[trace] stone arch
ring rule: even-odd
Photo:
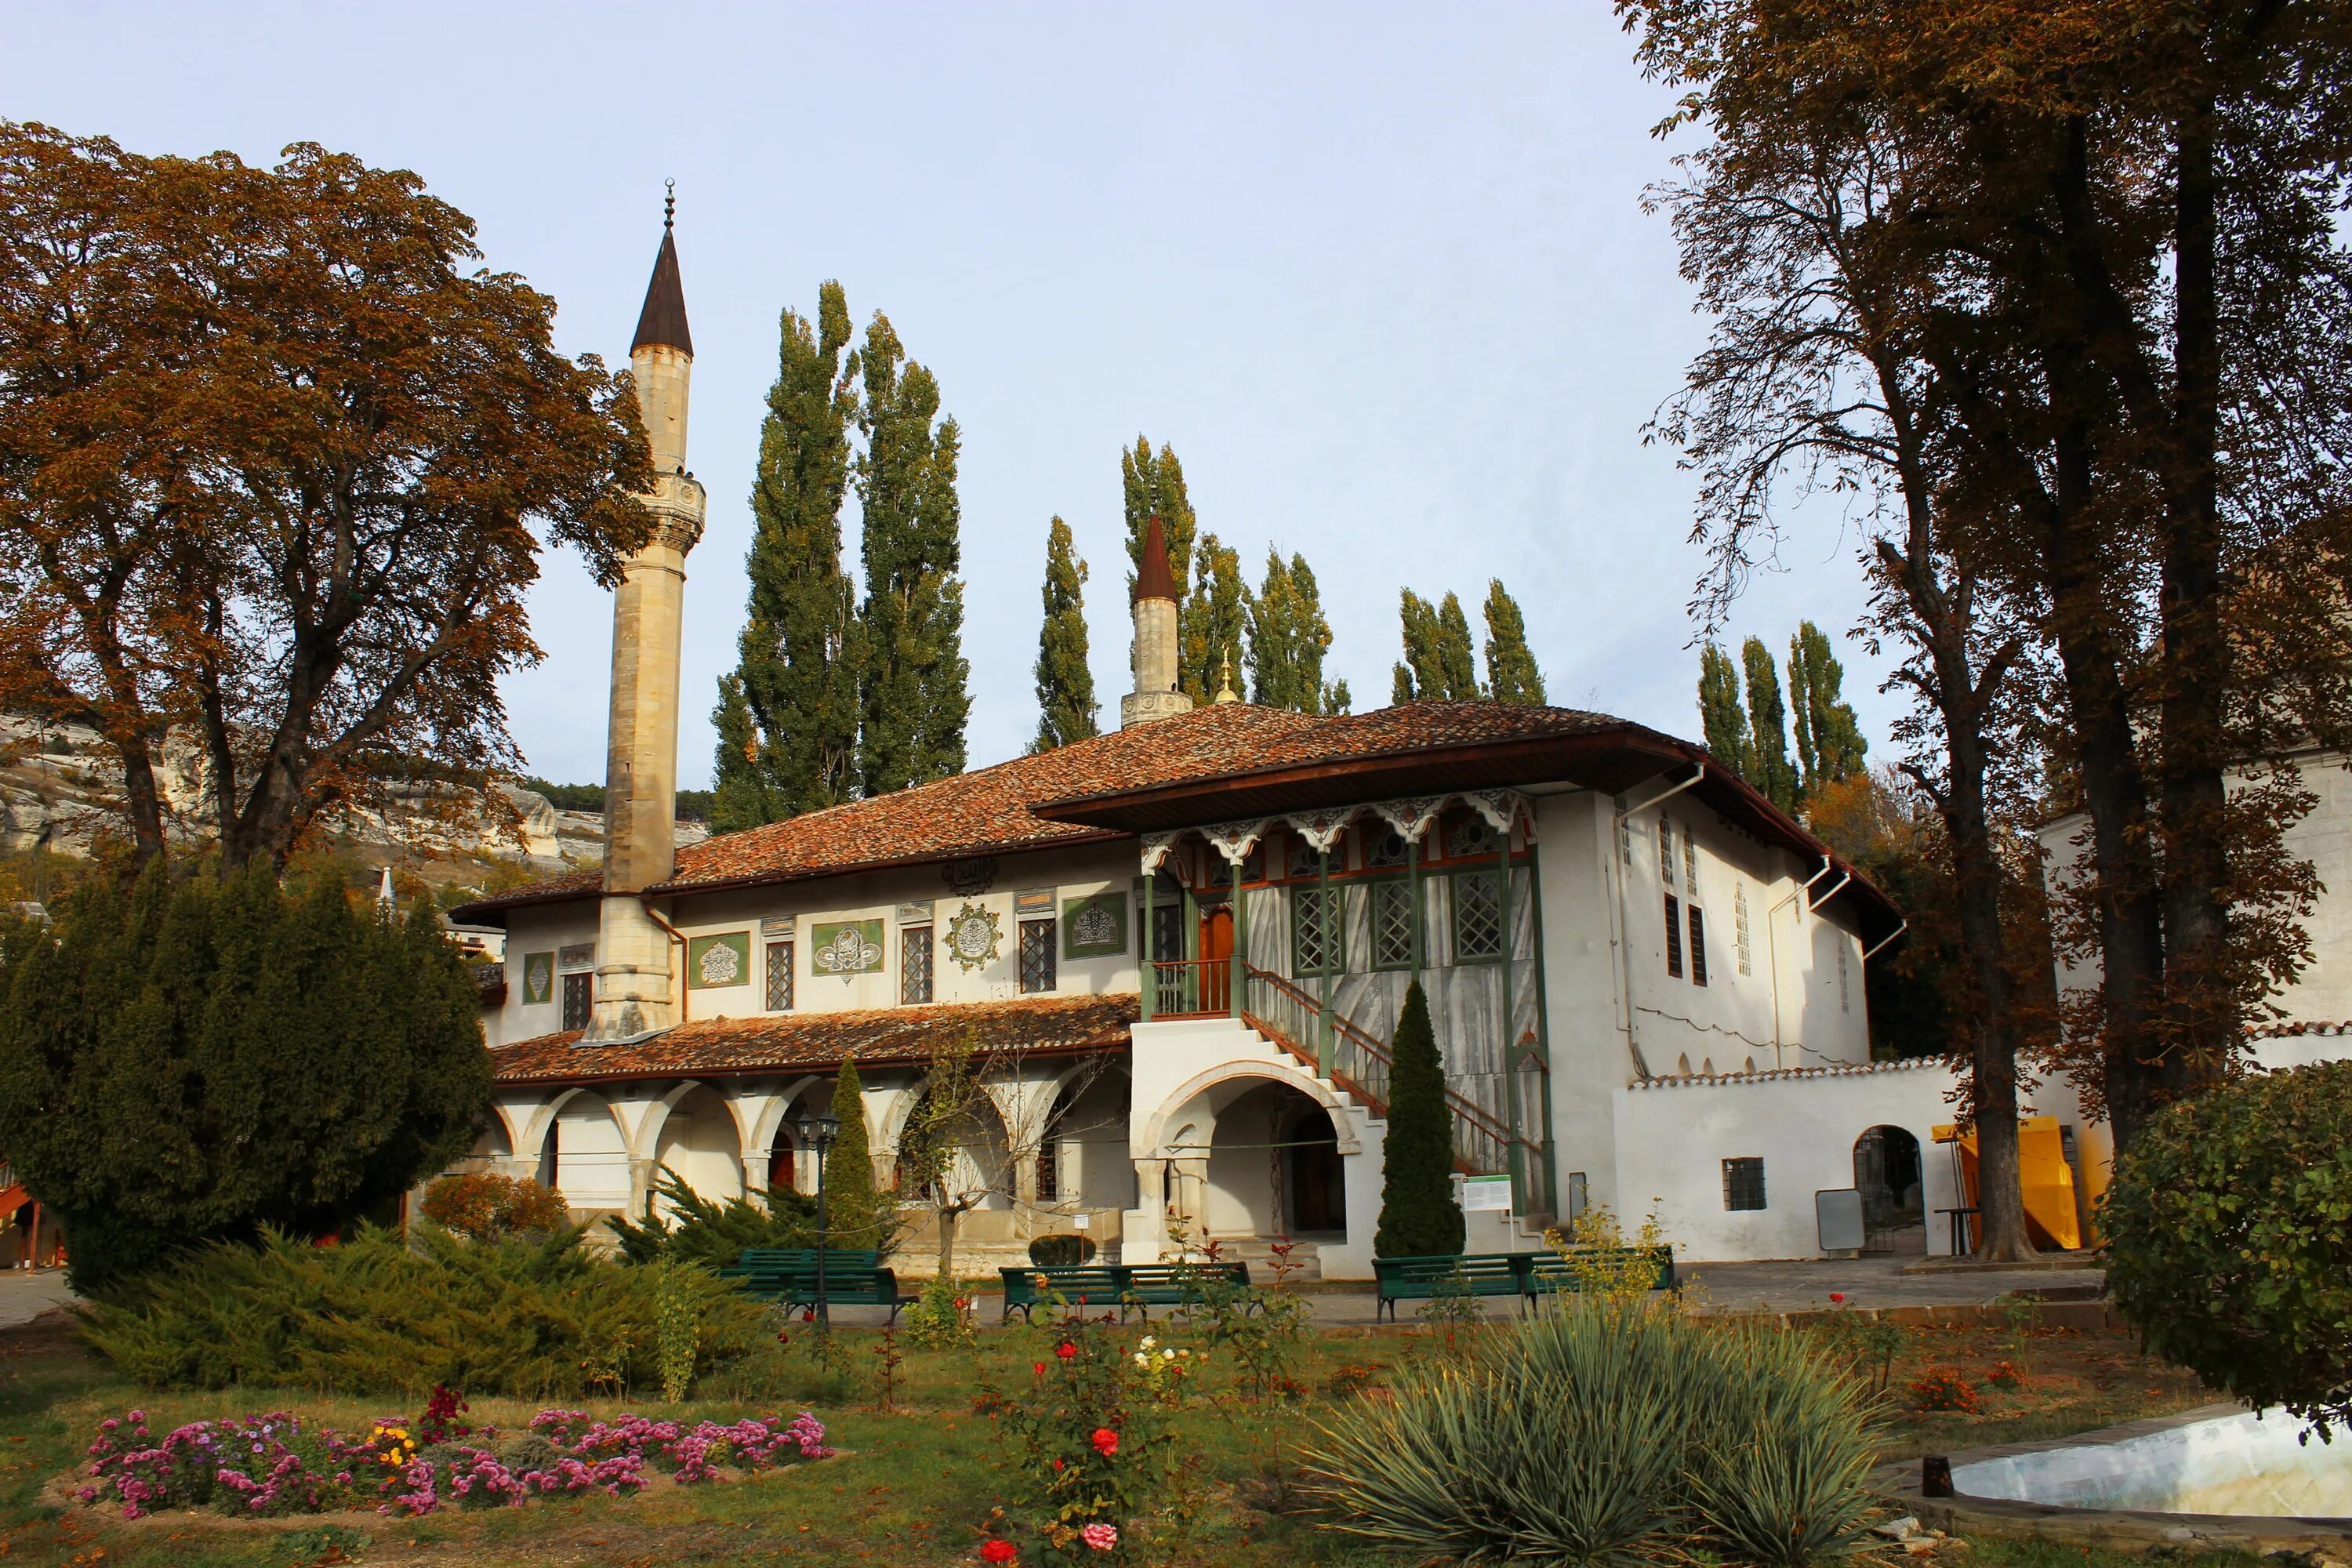
[[[541,1180],[551,1174],[553,1185],[575,1210],[626,1209],[635,1194],[630,1142],[625,1124],[607,1097],[583,1086],[563,1091],[544,1106],[535,1122],[541,1133],[532,1145]],[[555,1134],[552,1162],[547,1159],[549,1132]],[[593,1109],[574,1109],[584,1099]]]
[[[768,1102],[755,1121],[744,1141],[746,1152],[763,1155],[775,1147],[780,1137],[797,1149],[798,1138],[789,1134],[788,1116],[793,1107],[813,1089],[827,1084],[828,1079],[814,1074],[806,1074],[768,1097]]]
[[[746,1188],[740,1116],[733,1099],[712,1085],[697,1080],[662,1096],[658,1114],[649,1118],[639,1142],[650,1167],[646,1179],[651,1184],[660,1167],[666,1165],[701,1197],[720,1201],[742,1195]]]
[[[1169,1141],[1170,1123],[1195,1100],[1214,1088],[1239,1079],[1266,1079],[1297,1090],[1329,1112],[1340,1155],[1360,1152],[1360,1145],[1345,1105],[1328,1085],[1309,1074],[1270,1062],[1234,1060],[1206,1069],[1175,1088],[1137,1128],[1130,1143],[1130,1154],[1137,1159],[1159,1159]],[[1186,1119],[1197,1122],[1199,1116]]]
[[[613,1121],[625,1148],[628,1142],[627,1128],[610,1101],[584,1085],[558,1090],[552,1097],[534,1108],[520,1133],[512,1133],[512,1118],[508,1119],[516,1159],[536,1159],[542,1151],[547,1133],[568,1103],[581,1095],[591,1095],[598,1100]],[[499,1107],[502,1115],[508,1114],[504,1107]]]

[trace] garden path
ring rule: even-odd
[[[12,1269],[0,1270],[0,1327],[16,1326],[74,1300],[62,1268],[36,1270]]]

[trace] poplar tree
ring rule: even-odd
[[[860,647],[852,584],[842,567],[839,515],[851,471],[849,432],[856,412],[854,357],[844,363],[852,331],[843,288],[831,279],[821,286],[814,322],[788,309],[782,313],[779,372],[768,395],[751,498],[754,531],[747,562],[750,589],[737,669],[720,681],[712,826],[716,832],[734,831],[840,803],[853,795],[858,724],[856,666]]]
[[[1237,552],[1222,544],[1214,534],[1203,535],[1194,554],[1194,581],[1179,622],[1179,687],[1199,705],[1210,704],[1223,679],[1245,680],[1244,644],[1250,610],[1250,595],[1240,568]]]
[[[1250,700],[1256,704],[1313,714],[1346,712],[1349,700],[1344,681],[1326,685],[1322,679],[1323,665],[1332,637],[1321,606],[1317,581],[1303,555],[1295,553],[1286,564],[1278,551],[1270,546],[1262,585],[1248,606]]]
[[[1753,749],[1749,782],[1782,810],[1792,812],[1798,807],[1798,776],[1788,754],[1784,700],[1777,669],[1769,649],[1760,637],[1750,637],[1743,643],[1742,660],[1746,673],[1748,725]]]
[[[1088,576],[1087,563],[1076,556],[1072,531],[1057,514],[1050,521],[1043,602],[1044,612],[1034,679],[1041,717],[1031,752],[1041,752],[1097,734],[1097,703],[1089,662],[1088,636],[1083,605],[1083,586]]]
[[[1155,456],[1147,438],[1139,434],[1133,448],[1121,452],[1121,471],[1124,518],[1130,566],[1127,582],[1131,595],[1149,519],[1155,514],[1161,518],[1171,575],[1180,588],[1190,580],[1196,521],[1188,498],[1181,466],[1172,450],[1163,444]]]
[[[1740,777],[1750,777],[1755,768],[1754,750],[1742,699],[1739,668],[1720,647],[1711,642],[1703,646],[1697,692],[1705,743],[1709,752]]]
[[[1393,1060],[1383,1154],[1381,1205],[1374,1240],[1374,1257],[1386,1258],[1459,1255],[1465,1247],[1465,1225],[1452,1185],[1452,1131],[1444,1074],[1423,989],[1417,980],[1409,986],[1393,1036]]]
[[[1415,700],[1473,700],[1487,696],[1476,679],[1474,650],[1465,615],[1456,595],[1449,592],[1436,607],[1409,589],[1401,590],[1401,617],[1405,659],[1394,668],[1393,700],[1400,703]]]
[[[1484,611],[1487,635],[1484,647],[1487,674],[1487,693],[1496,701],[1542,706],[1547,700],[1542,675],[1528,645],[1522,612],[1498,579],[1492,579]]]
[[[952,418],[937,419],[941,395],[932,373],[909,359],[887,319],[877,311],[869,324],[858,363],[865,393],[858,417],[866,448],[855,465],[863,517],[862,558],[866,593],[861,614],[865,648],[859,684],[861,719],[856,758],[862,792],[870,797],[962,772],[965,761],[968,664],[961,653],[962,584],[960,575],[960,508],[956,491],[960,428]]]
[[[1852,706],[1841,700],[1843,670],[1827,637],[1808,619],[1791,638],[1789,660],[1789,695],[1803,795],[1809,798],[1819,784],[1841,782],[1862,771],[1866,747]]]

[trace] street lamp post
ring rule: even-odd
[[[816,1309],[820,1321],[830,1326],[826,1274],[829,1235],[825,1178],[826,1154],[840,1128],[840,1120],[830,1114],[811,1115],[803,1113],[796,1122],[803,1148],[814,1147],[817,1160],[817,1198],[819,1232],[816,1259]]]

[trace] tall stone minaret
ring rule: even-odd
[[[685,467],[692,349],[674,238],[674,194],[666,203],[664,234],[632,345],[631,366],[656,477],[653,490],[640,498],[655,517],[654,535],[625,563],[615,595],[606,799],[606,839],[593,1015],[582,1044],[605,1044],[638,1038],[676,1024],[683,957],[640,893],[672,876],[685,558],[704,530],[705,492]]]
[[[1156,513],[1148,522],[1133,598],[1135,689],[1121,700],[1121,729],[1189,711],[1193,705],[1191,698],[1178,689],[1178,588],[1170,565],[1162,521]]]

